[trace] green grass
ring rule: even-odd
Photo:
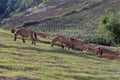
[[[32,41],[26,41],[26,44],[22,43],[22,40],[17,40],[15,43],[13,40],[13,34],[10,33],[10,32],[2,30],[0,30],[0,76],[21,76],[25,77],[36,78],[44,80],[119,80],[120,78],[120,62],[118,61],[113,61],[115,60],[109,61],[110,60],[101,59],[92,54],[84,52],[71,50],[64,49],[64,50],[59,47],[53,46],[55,47],[49,47],[51,46],[47,44],[37,43],[36,45],[32,45],[31,42]]]

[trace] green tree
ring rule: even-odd
[[[105,34],[105,38],[109,41],[110,41],[112,45],[120,44],[120,14],[118,13],[111,13],[111,12],[108,14],[100,17],[100,25],[99,30],[103,32]]]

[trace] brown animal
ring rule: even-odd
[[[60,35],[59,35],[53,39],[51,43],[51,47],[53,47],[53,46],[56,42],[60,42],[61,44],[61,46],[64,50],[64,45],[67,45],[68,49],[71,49],[69,48],[73,49],[73,43],[71,43],[75,40],[73,38]]]
[[[88,43],[86,42],[78,39],[74,39],[72,43],[73,43],[73,47],[75,50],[79,50],[83,51],[84,49],[84,45]]]
[[[91,52],[96,54],[97,56],[102,57],[103,53],[103,51],[101,47],[95,44],[87,44],[89,45],[85,45],[87,46],[85,47],[87,51]]]
[[[32,41],[32,45],[33,43],[34,45],[37,38],[37,35],[36,34],[33,30],[24,28],[21,28],[17,30],[14,35],[14,41],[16,41],[18,35],[20,35],[22,38],[24,44],[25,42],[25,38],[26,38],[30,37]]]

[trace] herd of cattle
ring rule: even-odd
[[[58,45],[62,47],[64,50],[64,47],[67,47],[69,49],[79,50],[82,51],[86,51],[94,53],[98,56],[101,57],[103,56],[103,52],[104,48],[102,46],[95,44],[91,44],[81,40],[66,36],[60,35],[51,35],[54,37],[51,42],[48,42],[51,44],[51,48],[53,45]],[[38,36],[42,37],[43,38],[47,38],[45,37],[49,36],[49,34],[39,33],[34,31],[30,29],[22,28],[20,28],[16,30],[14,34],[14,41],[16,41],[18,35],[20,35],[22,38],[23,43],[25,43],[25,38],[26,38],[30,37],[33,45],[34,43],[35,45],[36,41],[39,41]]]

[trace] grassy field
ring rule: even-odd
[[[110,60],[101,59],[92,54],[84,52],[77,51],[64,49],[64,50],[59,47],[53,46],[55,47],[49,47],[51,46],[47,44],[37,43],[36,45],[32,45],[31,42],[32,41],[26,41],[25,45],[21,40],[17,40],[15,43],[13,40],[13,34],[10,33],[10,32],[2,30],[0,30],[0,76],[19,76],[24,77],[35,78],[41,80],[120,80],[120,62],[118,61],[113,61],[115,60],[109,61]],[[5,80],[1,78],[0,80]]]

